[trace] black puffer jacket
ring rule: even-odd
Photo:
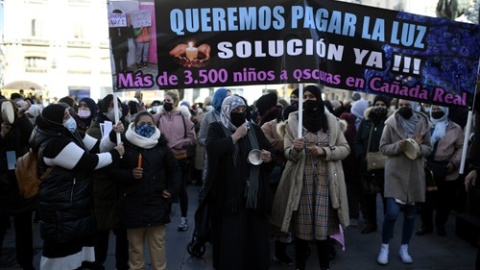
[[[64,243],[70,241],[74,241],[83,237],[92,235],[95,231],[95,225],[92,204],[92,170],[97,167],[97,163],[90,161],[79,169],[69,169],[59,166],[55,166],[53,170],[41,184],[38,198],[39,202],[39,211],[41,222],[41,235],[43,239],[57,243]],[[45,130],[36,128],[32,134],[31,143],[33,149],[45,148],[45,154],[51,149],[56,147],[60,144],[65,144],[65,140],[68,139],[85,150],[77,164],[85,162],[83,156],[89,155],[81,140],[66,130],[61,131]],[[119,158],[118,152],[112,149],[111,154],[114,160]],[[78,157],[78,153],[74,154]]]
[[[145,149],[135,146],[125,138],[122,139],[125,147],[125,153],[120,162],[119,167],[110,171],[111,178],[122,183],[120,187],[121,192],[120,205],[120,222],[126,228],[139,228],[163,225],[170,222],[170,200],[162,197],[162,191],[167,189],[173,198],[179,194],[181,186],[181,174],[180,169],[171,151],[168,146],[165,138],[162,134],[157,145],[150,149]],[[138,157],[140,153],[142,157],[143,179],[134,179],[132,173],[133,168],[138,167]]]

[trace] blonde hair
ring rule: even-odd
[[[179,103],[179,95],[178,90],[170,90],[166,92],[165,95],[167,95],[171,97],[173,99],[175,107],[177,107]]]

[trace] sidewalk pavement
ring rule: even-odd
[[[394,237],[390,244],[390,254],[389,265],[381,266],[375,262],[381,245],[381,223],[383,219],[380,199],[378,201],[379,230],[375,233],[364,235],[360,233],[363,224],[361,220],[358,227],[350,227],[345,230],[345,251],[342,251],[340,244],[335,244],[337,253],[336,257],[331,263],[331,270],[371,270],[375,269],[386,270],[394,269],[443,270],[473,270],[475,264],[476,248],[465,241],[455,236],[455,213],[451,214],[446,228],[447,232],[447,237],[440,237],[435,233],[423,236],[413,236],[409,247],[410,253],[414,261],[412,264],[403,264],[398,257],[398,250],[400,245],[402,218],[397,220]],[[206,253],[200,258],[191,257],[187,250],[187,245],[192,239],[192,234],[194,230],[193,216],[198,204],[198,186],[189,186],[189,229],[185,232],[178,232],[177,228],[180,218],[179,204],[174,204],[172,208],[171,223],[167,225],[167,266],[169,270],[203,270],[212,269],[212,256],[210,244],[206,243]],[[22,269],[15,264],[14,235],[13,229],[9,229],[4,242],[4,254],[0,260],[0,269],[11,270]],[[42,241],[39,235],[39,225],[34,223],[34,245],[36,254],[33,263],[38,270],[41,255]],[[113,237],[111,237],[109,254],[105,266],[107,270],[115,270]],[[307,262],[307,269],[319,269],[314,245],[312,245],[312,253]],[[270,270],[294,270],[294,266],[282,266],[272,260]],[[286,252],[294,259],[294,252],[293,245],[289,245]],[[416,228],[421,227],[419,215],[416,222]],[[151,269],[147,259],[147,270]]]

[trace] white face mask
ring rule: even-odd
[[[152,106],[151,110],[153,113],[157,113],[160,106]]]
[[[77,116],[83,119],[88,119],[86,118],[90,117],[91,113],[89,109],[79,109],[77,113]]]
[[[103,114],[110,120],[110,121],[115,122],[114,109],[111,109],[107,112]],[[122,113],[119,109],[118,114],[118,118],[119,120],[122,116]]]

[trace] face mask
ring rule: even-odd
[[[378,116],[383,116],[387,114],[387,109],[384,107],[375,107],[372,112],[374,114]]]
[[[437,112],[432,112],[431,115],[433,119],[439,119],[441,118],[446,114],[442,111],[435,111]]]
[[[114,109],[110,109],[107,113],[104,113],[104,114],[110,121],[115,122]],[[122,116],[122,113],[119,109],[118,114],[118,115],[119,120]]]
[[[79,109],[77,113],[77,117],[78,116],[83,119],[88,119],[86,118],[90,117],[91,113],[89,109]]]
[[[157,113],[159,106],[152,106],[152,110],[151,108],[152,113]]]
[[[233,112],[230,114],[231,122],[235,127],[239,127],[245,123],[246,121],[246,117],[245,113],[233,113]]]
[[[173,105],[170,103],[165,103],[163,106],[166,111],[169,112],[173,110]]]
[[[398,112],[403,118],[408,119],[413,116],[413,110],[410,108],[405,107],[401,107],[398,111]]]
[[[150,138],[155,132],[155,127],[150,125],[144,124],[145,125],[136,126],[135,131],[138,135],[148,138]]]
[[[308,112],[314,112],[318,105],[317,101],[312,100],[308,100],[303,102],[304,108],[305,111]]]
[[[292,101],[291,102],[291,106],[293,106],[298,108],[298,101],[296,100]]]
[[[71,117],[62,125],[66,128],[72,133],[74,133],[75,132],[77,128],[77,124],[75,120],[74,121],[73,117]]]

